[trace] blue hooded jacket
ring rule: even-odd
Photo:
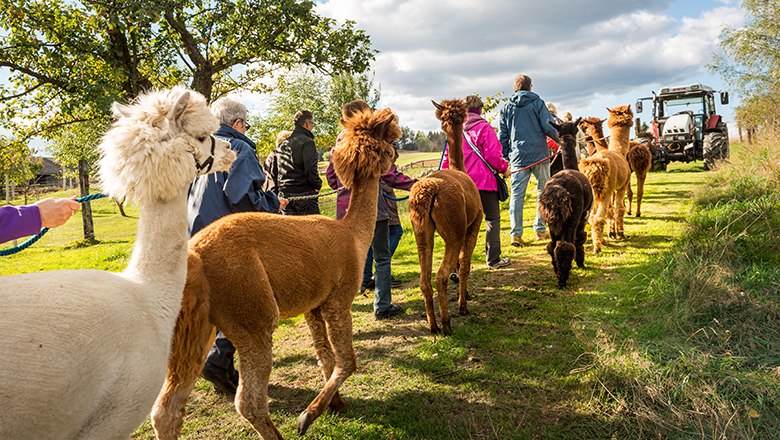
[[[536,94],[530,91],[518,90],[502,108],[500,113],[499,130],[499,140],[502,146],[502,155],[510,162],[511,168],[518,168],[529,165],[543,159],[549,155],[546,139],[547,135],[559,144],[558,132],[547,122],[554,119],[547,109],[544,101]]]
[[[199,176],[191,184],[188,196],[188,219],[190,237],[217,219],[232,213],[257,211],[273,213],[279,211],[279,201],[277,195],[270,191],[266,192],[262,190],[265,177],[256,155],[256,146],[254,142],[231,127],[223,123],[214,135],[230,142],[232,148],[238,156],[228,172],[220,172]]]

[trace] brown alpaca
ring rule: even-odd
[[[594,155],[597,151],[606,150],[608,149],[608,144],[603,132],[603,123],[606,119],[601,119],[597,117],[588,117],[580,120],[579,127],[588,137],[588,152],[589,156]]]
[[[448,335],[452,333],[448,306],[447,289],[449,275],[457,266],[459,279],[459,314],[467,315],[467,288],[472,256],[483,217],[483,212],[479,192],[474,182],[465,172],[463,153],[463,124],[468,109],[464,100],[445,100],[440,103],[432,102],[436,108],[436,116],[447,136],[449,148],[449,162],[452,169],[434,172],[415,184],[410,191],[409,213],[417,244],[420,264],[420,287],[423,294],[429,328],[433,334],[439,333],[433,302],[433,291],[431,283],[434,234],[437,230],[445,243],[444,256],[436,276],[436,287],[443,334]]]
[[[272,335],[280,319],[304,314],[313,338],[315,350],[326,381],[325,387],[298,418],[298,433],[303,436],[309,426],[328,406],[335,410],[344,409],[345,403],[338,394],[338,387],[357,369],[352,340],[351,304],[360,285],[363,266],[375,225],[380,176],[391,167],[395,152],[391,142],[401,137],[397,118],[390,109],[374,111],[366,110],[344,118],[345,137],[333,150],[333,163],[339,179],[352,190],[348,213],[340,222],[323,216],[283,216],[267,213],[240,213],[221,218],[190,239],[190,262],[182,309],[176,326],[166,380],[152,412],[152,421],[158,439],[176,439],[181,429],[185,404],[203,366],[207,352],[214,339],[214,326],[218,327],[235,345],[240,357],[240,379],[235,400],[237,411],[249,421],[263,439],[282,439],[268,413],[267,388],[272,366]]]
[[[610,236],[624,238],[623,225],[623,218],[625,210],[624,198],[628,186],[630,171],[627,161],[622,153],[604,148],[606,142],[603,135],[602,126],[603,120],[591,116],[579,123],[592,138],[598,151],[580,162],[580,168],[590,182],[593,189],[595,210],[592,210],[590,217],[591,231],[594,253],[599,253],[605,242],[603,234],[605,223],[609,223]]]
[[[558,279],[558,288],[565,289],[572,265],[572,260],[576,261],[577,267],[584,268],[584,244],[587,238],[585,228],[590,210],[593,204],[593,191],[587,177],[578,170],[576,151],[576,137],[578,129],[579,118],[576,123],[566,122],[560,125],[549,122],[558,131],[562,142],[561,149],[564,169],[550,178],[540,194],[539,203],[540,214],[547,224],[550,231],[551,240],[547,247],[548,254],[552,257],[552,263]]]
[[[643,195],[644,182],[652,164],[652,155],[649,149],[641,143],[629,140],[631,127],[633,126],[633,114],[630,105],[621,105],[608,110],[610,114],[607,122],[611,132],[610,143],[609,148],[617,151],[621,151],[626,157],[631,172],[636,173],[637,179],[637,204],[636,217],[641,217],[641,202]],[[630,183],[627,189],[628,199],[628,205],[627,214],[631,215],[632,207],[633,193]]]

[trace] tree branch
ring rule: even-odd
[[[181,37],[185,48],[190,58],[196,66],[202,68],[208,65],[208,60],[201,54],[197,44],[192,34],[188,30],[184,24],[175,19],[172,10],[166,10],[164,16],[169,24]]]
[[[23,92],[15,95],[5,96],[0,96],[0,102],[6,101],[24,96],[30,93],[31,93],[44,84],[40,82],[34,86],[30,88],[29,88]]]
[[[76,91],[66,82],[58,80],[17,64],[7,61],[0,61],[0,67],[8,67],[23,73],[34,78],[38,79],[41,83],[53,85],[70,92]]]

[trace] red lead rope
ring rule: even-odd
[[[560,150],[557,151],[551,155],[529,165],[515,170],[510,171],[508,175],[509,175],[522,171],[529,169],[549,159],[553,159],[556,155],[560,154]]]

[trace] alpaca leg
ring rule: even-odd
[[[605,202],[602,198],[601,200],[595,200],[594,203],[596,209],[590,216],[591,231],[594,253],[599,253],[604,243],[605,211],[606,209]]]
[[[615,194],[613,191],[607,199],[606,209],[605,212],[605,216],[608,232],[608,236],[611,238],[616,238],[617,228],[616,230],[615,215],[616,210],[614,208],[616,201]]]
[[[467,302],[469,298],[468,289],[468,279],[470,275],[471,263],[471,258],[475,248],[481,225],[481,221],[472,224],[468,230],[463,249],[459,256],[458,269],[460,281],[459,286],[459,298],[458,302],[460,315],[468,315]]]
[[[615,192],[615,206],[614,219],[616,238],[620,240],[625,239],[624,230],[624,218],[626,209],[625,208],[625,197],[626,187],[619,189]]]
[[[321,307],[322,316],[327,326],[327,334],[335,355],[335,366],[331,375],[320,393],[298,417],[298,435],[304,435],[312,422],[320,416],[343,382],[356,371],[356,361],[353,346],[352,322],[350,302],[343,304],[326,304]]]
[[[434,240],[434,228],[432,222],[421,225],[413,225],[413,227],[418,249],[418,255],[420,266],[420,288],[423,296],[428,324],[430,330],[432,334],[438,334],[440,330],[437,324],[435,312],[433,304],[433,291],[431,279],[432,273],[432,263]]]
[[[557,244],[554,251],[554,257],[557,262],[557,269],[556,274],[558,278],[558,288],[562,289],[566,288],[567,281],[569,277],[575,252],[575,246],[570,242],[561,240]]]
[[[332,348],[326,334],[326,324],[322,317],[320,309],[318,308],[304,314],[312,336],[315,350],[319,363],[323,371],[326,382],[331,377],[335,363],[335,359]],[[346,404],[341,398],[337,390],[328,406],[333,410],[338,411],[345,409]]]
[[[646,177],[646,171],[643,173],[637,173],[637,202],[636,217],[641,217],[641,205],[643,194],[644,185]],[[630,209],[628,214],[631,214]]]
[[[447,291],[447,287],[449,275],[456,265],[458,261],[458,255],[463,246],[463,240],[458,243],[445,242],[445,248],[443,260],[436,275],[436,287],[439,306],[439,313],[442,325],[442,331],[444,335],[451,335],[452,331],[451,328],[449,311],[448,306]],[[467,280],[460,279],[461,285],[465,285]]]
[[[559,239],[558,235],[554,233],[551,233],[551,240],[546,247],[547,251],[551,258],[553,267],[555,272],[558,273],[557,265],[554,253],[555,247]]]
[[[584,245],[587,239],[587,234],[585,231],[585,226],[587,222],[588,213],[586,210],[581,216],[579,223],[577,227],[576,233],[574,241],[575,249],[575,262],[579,268],[585,268],[584,262],[585,254],[584,249]]]
[[[631,174],[629,174],[629,183],[627,186],[627,197],[628,201],[627,212],[628,215],[631,215],[632,210],[632,206],[633,192],[630,183]]]

